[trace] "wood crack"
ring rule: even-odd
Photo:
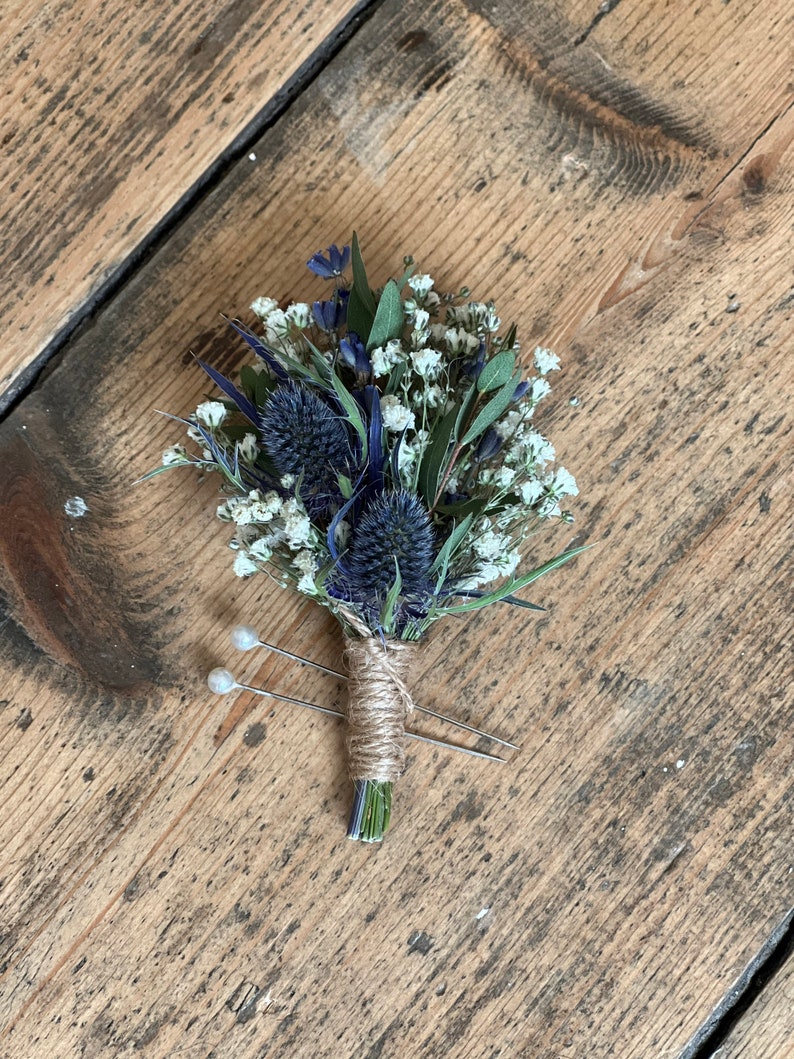
[[[794,907],[786,915],[720,1002],[703,1025],[696,1033],[680,1054],[679,1059],[713,1059],[742,1015],[746,1013],[787,960],[794,955]]]
[[[587,40],[590,35],[600,22],[610,13],[617,8],[621,0],[603,0],[599,7],[598,11],[587,27],[573,42],[575,47],[579,46]]]

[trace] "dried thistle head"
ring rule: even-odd
[[[338,475],[349,473],[352,457],[347,427],[342,419],[316,394],[304,387],[290,383],[278,386],[268,395],[261,412],[261,444],[280,475],[291,475],[301,479],[300,490],[304,505],[312,518],[322,518],[341,504],[342,498],[338,483]]]

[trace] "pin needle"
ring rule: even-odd
[[[231,644],[239,650],[246,651],[260,647],[313,668],[347,682],[347,675],[261,640],[253,626],[238,625],[233,628],[231,634]],[[518,746],[506,740],[426,707],[415,704],[417,710],[478,736],[486,738],[511,749],[518,750]]]
[[[208,674],[207,683],[210,690],[217,694],[225,694],[236,689],[248,691],[255,694],[302,707],[328,715],[344,718],[344,714],[339,711],[302,700],[238,682],[230,671],[224,668],[215,668]],[[407,730],[404,734],[409,738],[439,747],[456,750],[474,757],[495,761],[504,762],[504,758],[426,736]]]

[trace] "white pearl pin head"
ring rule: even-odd
[[[231,631],[230,637],[232,646],[237,649],[243,651],[248,651],[260,645],[260,640],[257,632],[251,625],[237,625]]]
[[[217,694],[226,694],[238,686],[233,674],[227,669],[218,667],[212,670],[208,675],[207,680],[207,684],[210,690]]]

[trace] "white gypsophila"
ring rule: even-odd
[[[509,536],[497,532],[490,528],[487,528],[474,539],[472,546],[474,553],[483,560],[495,561],[508,550],[511,540]],[[481,525],[490,526],[490,522],[486,518]]]
[[[392,368],[404,358],[402,345],[399,339],[392,339],[385,346],[377,347],[371,352],[370,357],[374,377],[381,377],[389,374]]]
[[[470,302],[464,305],[456,306],[450,306],[447,311],[447,324],[454,323],[459,325],[465,330],[475,335],[486,330],[498,330],[500,321],[495,313],[493,305],[479,302]]]
[[[303,573],[296,583],[296,589],[303,594],[311,596],[316,596],[320,594],[317,589],[316,582],[316,576],[312,573]]]
[[[476,334],[471,334],[461,326],[457,328],[445,330],[444,337],[449,352],[456,356],[469,354],[475,352],[479,347],[479,339]]]
[[[549,486],[550,491],[558,498],[569,495],[574,496],[578,495],[579,491],[574,476],[570,474],[564,466],[556,469],[552,480]]]
[[[277,537],[271,534],[266,536],[261,537],[251,543],[248,549],[249,556],[259,562],[266,563],[272,558],[273,548],[277,543]]]
[[[486,560],[479,562],[470,576],[458,582],[458,587],[462,590],[474,590],[506,576],[511,576],[515,571],[520,561],[520,552],[514,549],[506,551],[490,560]]]
[[[547,475],[542,481],[547,494],[537,508],[538,515],[543,518],[558,517],[562,514],[559,501],[568,495],[578,495],[578,488],[574,478],[564,467],[560,467],[552,474]]]
[[[281,344],[290,337],[292,329],[292,321],[283,310],[276,308],[264,319],[265,333],[268,341],[274,344]]]
[[[434,281],[428,274],[410,276],[408,280],[408,285],[418,299],[424,299],[434,286]]]
[[[175,444],[166,449],[162,455],[162,466],[174,466],[190,462],[185,447],[180,444]]]
[[[246,496],[232,496],[217,508],[217,516],[224,521],[233,521],[239,526],[246,526],[256,523],[260,524],[271,522],[280,511],[281,501],[277,494],[272,490],[263,496],[260,491],[255,489]]]
[[[308,595],[318,595],[315,583],[316,574],[319,567],[319,563],[315,555],[308,549],[300,550],[291,562],[294,568],[302,573],[296,584],[298,591]]]
[[[439,370],[439,366],[442,359],[442,355],[439,351],[429,348],[426,348],[412,351],[410,355],[413,370],[419,377],[431,379],[435,378]]]
[[[554,447],[548,439],[536,432],[532,431],[528,433],[523,433],[512,441],[505,455],[506,462],[516,464],[529,471],[543,467],[554,459],[556,454]]]
[[[481,584],[485,584],[503,577],[513,575],[520,561],[520,554],[518,550],[508,550],[488,561],[483,563],[478,571],[478,575],[481,580]]]
[[[416,432],[415,437],[409,442],[403,440],[398,451],[398,469],[402,483],[410,488],[413,484],[413,471],[417,461],[423,455],[429,436],[429,431],[421,429]]]
[[[551,387],[546,378],[538,377],[531,380],[531,386],[530,390],[532,403],[536,404],[551,391]]]
[[[294,486],[295,482],[295,475],[291,474],[285,474],[280,480],[280,485],[285,489],[290,489]]]
[[[393,433],[400,433],[407,428],[414,428],[415,424],[414,413],[403,405],[395,395],[387,395],[381,398],[381,410],[383,423],[387,430]]]
[[[308,549],[301,549],[292,559],[293,566],[305,573],[314,573],[318,569],[319,563],[314,553]]]
[[[245,552],[239,551],[234,561],[233,568],[234,572],[237,576],[242,578],[250,576],[258,572],[259,568],[256,562],[252,561]]]
[[[544,491],[544,486],[541,480],[537,478],[531,478],[519,486],[519,494],[524,505],[528,507],[532,506],[537,503]]]
[[[421,394],[422,402],[425,406],[431,409],[439,408],[446,403],[447,393],[436,382],[433,385],[427,386]]]
[[[437,292],[430,291],[424,296],[417,295],[413,298],[404,299],[403,306],[404,313],[410,317],[417,309],[424,309],[436,316],[441,299]]]
[[[238,450],[239,458],[245,462],[251,464],[255,462],[259,453],[259,446],[257,442],[257,437],[252,433],[246,433],[243,438],[238,444]]]
[[[278,308],[278,303],[275,299],[266,297],[259,297],[251,303],[250,308],[261,320],[265,320],[269,314]]]
[[[211,430],[219,428],[227,418],[229,413],[223,403],[219,401],[207,401],[199,404],[195,411],[195,416],[197,420],[201,422]],[[204,442],[199,433],[199,440]]]
[[[311,309],[307,303],[298,302],[290,304],[285,311],[285,315],[297,328],[304,329],[309,327],[312,321]]]
[[[525,429],[525,423],[532,411],[531,405],[523,400],[517,407],[512,409],[492,426],[494,430],[503,442],[522,437]]]
[[[350,524],[343,520],[337,523],[334,533],[334,543],[338,551],[344,551],[347,547],[349,541],[351,530]]]
[[[486,331],[493,334],[493,333],[497,332],[501,324],[501,318],[496,314],[495,307],[491,304],[489,304],[483,322],[483,326]]]
[[[517,469],[504,465],[494,469],[493,475],[491,480],[491,484],[503,489],[509,488],[514,483],[517,476]]]
[[[535,367],[540,375],[545,375],[549,372],[555,370],[559,370],[560,364],[559,357],[548,348],[537,346],[534,352],[534,361]]]
[[[283,528],[286,541],[291,550],[299,550],[307,545],[316,543],[316,533],[313,528],[309,517],[305,509],[297,498],[293,497],[288,499],[281,504],[280,516],[283,521]]]
[[[413,327],[411,332],[410,341],[413,350],[419,350],[425,346],[430,336],[429,319],[429,313],[423,309],[417,309],[413,314]]]

